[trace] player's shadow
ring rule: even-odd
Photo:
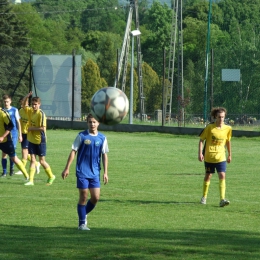
[[[49,259],[104,259],[108,260],[117,259],[161,259],[193,259],[202,259],[206,256],[206,259],[260,259],[260,252],[259,248],[260,240],[260,232],[250,232],[208,229],[204,229],[167,231],[140,229],[130,229],[125,226],[117,229],[101,228],[93,228],[89,231],[80,231],[76,228],[60,227],[43,227],[27,226],[1,225],[1,231],[0,242],[1,246],[0,259]],[[114,220],[108,219],[104,215],[104,223]]]
[[[195,202],[175,201],[165,201],[147,200],[119,200],[115,199],[111,200],[107,199],[100,199],[99,202],[113,202],[118,204],[120,203],[124,204],[128,204],[128,203],[132,205],[135,204],[139,205],[142,204],[161,204],[159,205],[166,204],[166,205],[173,204],[199,204],[199,202]]]

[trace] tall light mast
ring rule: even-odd
[[[126,28],[123,42],[121,52],[118,63],[117,75],[115,80],[114,87],[117,87],[121,76],[121,71],[122,73],[122,81],[121,88],[124,93],[125,91],[126,75],[127,71],[128,59],[130,43],[130,37],[133,11],[135,11],[135,29],[139,31],[139,22],[138,5],[138,1],[136,0],[130,0],[129,10]],[[137,55],[137,64],[139,95],[139,105],[140,119],[143,120],[143,116],[145,115],[144,96],[143,92],[143,88],[142,65],[142,59],[141,48],[140,35],[138,35],[137,37],[136,35]]]
[[[184,99],[183,80],[183,44],[182,21],[182,0],[173,0],[173,10],[172,23],[171,38],[169,54],[168,77],[169,84],[165,90],[165,97],[164,108],[163,110],[165,114],[163,115],[164,119],[164,122],[170,122],[171,117],[172,103],[173,94],[174,78],[175,63],[176,55],[176,48],[178,52],[177,55],[177,68],[178,72],[177,79],[177,95],[176,100],[178,100],[178,124],[180,125],[184,120],[184,110],[182,104]]]

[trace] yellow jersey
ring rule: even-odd
[[[39,109],[36,111],[32,110],[34,109],[30,107],[25,107],[24,110],[28,116],[28,127],[45,127],[46,129],[46,117],[44,112],[40,109]],[[34,144],[37,144],[46,143],[47,140],[46,133],[44,130],[40,131],[36,130],[38,131],[28,131],[27,137],[28,141]]]
[[[19,110],[20,120],[21,130],[23,134],[27,134],[28,133],[28,129],[29,121],[28,115],[24,109],[25,108],[20,108]]]
[[[226,161],[226,142],[231,140],[232,134],[232,130],[231,126],[224,124],[221,128],[217,128],[216,123],[209,123],[203,130],[199,135],[200,139],[206,141],[205,143],[204,152],[204,161],[210,163],[216,163]]]
[[[1,108],[0,109],[0,136],[3,136],[6,131],[7,130],[11,131],[12,130],[14,126],[10,117],[8,113],[8,112]],[[2,143],[6,142],[8,140],[12,140],[11,137],[11,133],[9,133],[4,139]]]

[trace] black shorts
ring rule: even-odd
[[[28,149],[29,143],[29,141],[27,139],[27,134],[22,134],[22,139],[23,139],[21,143],[21,148],[24,149]]]
[[[0,150],[1,150],[6,154],[10,156],[8,157],[15,157],[16,155],[14,146],[13,141],[6,141],[8,142],[0,143]]]
[[[212,163],[204,162],[205,168],[205,173],[209,174],[211,173],[215,173],[215,168],[219,174],[219,172],[226,172],[226,161],[222,161],[224,162],[214,163]]]
[[[29,142],[28,150],[29,154],[32,154],[37,155],[43,157],[41,156],[46,156],[46,143],[36,144]]]

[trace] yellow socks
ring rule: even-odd
[[[26,167],[27,161],[27,159],[23,159],[21,160],[24,166]]]
[[[205,197],[206,199],[207,196],[210,184],[210,180],[209,182],[205,182],[204,180],[203,185],[203,197]]]
[[[25,178],[28,178],[29,176],[25,167],[22,161],[20,161],[20,162],[16,164],[18,169],[22,172]]]
[[[30,181],[31,182],[33,183],[34,182],[34,178],[35,172],[35,170],[36,172],[35,167],[31,168],[30,169],[29,175]]]
[[[220,200],[221,200],[225,199],[225,195],[226,185],[225,179],[220,179],[219,182],[219,186],[220,196]]]
[[[47,175],[49,178],[53,178],[53,176],[54,176],[50,167],[48,168],[46,168],[45,171]]]

